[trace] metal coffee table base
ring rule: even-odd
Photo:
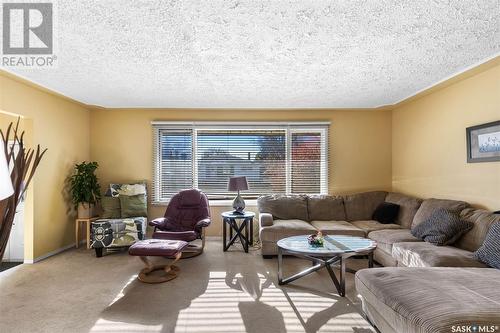
[[[353,256],[368,255],[369,261],[369,268],[373,268],[373,251],[367,254],[353,252],[351,253],[344,253],[336,255],[332,257],[321,257],[306,255],[302,253],[295,252],[278,248],[278,280],[280,285],[287,284],[321,269],[326,268],[340,296],[345,297],[345,280],[346,272],[354,273],[357,271],[347,268],[346,267],[346,259]],[[312,261],[313,266],[291,276],[284,278],[282,273],[283,261],[283,255],[287,254],[289,254],[294,256]],[[340,269],[339,280],[337,277],[331,266],[334,265]]]

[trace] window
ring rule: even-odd
[[[197,123],[153,122],[154,152],[154,190],[155,202],[164,202],[180,190],[193,187],[201,189],[212,199],[232,198],[234,194],[227,191],[228,178],[232,176],[246,176],[249,184],[249,190],[241,194],[248,198],[268,193],[280,193],[284,194],[295,193],[327,193],[328,183],[328,151],[327,147],[328,123]]]

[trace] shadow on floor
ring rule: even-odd
[[[195,276],[190,276],[191,281],[187,285],[185,279],[187,274],[181,270],[179,277],[167,283],[153,284],[147,284],[139,281],[134,277],[123,289],[120,296],[101,313],[101,323],[98,321],[91,331],[100,331],[107,330],[108,322],[121,322],[138,324],[137,332],[141,332],[145,327],[149,327],[156,332],[175,332],[176,328],[176,324],[179,320],[178,316],[182,310],[188,308],[193,300],[200,296],[206,291],[209,281],[209,265],[205,262],[196,262],[200,272]],[[192,262],[190,259],[182,260],[182,264]]]
[[[313,333],[323,330],[339,332],[353,332],[364,333],[373,331],[356,310],[348,299],[329,292],[322,292],[323,283],[330,283],[326,274],[316,274],[298,284],[283,286],[277,284],[275,270],[249,260],[243,264],[234,262],[230,259],[222,265],[223,261],[212,263],[198,259],[192,260],[183,260],[180,276],[176,279],[164,284],[150,285],[133,280],[123,289],[122,295],[102,312],[102,321],[94,327],[98,332],[113,327],[119,323],[127,323],[129,331],[180,332],[246,332],[250,333],[271,332],[298,332]],[[291,265],[301,267],[303,263],[292,260]]]
[[[0,302],[0,308],[7,318],[15,318],[20,307],[33,314],[33,320],[0,321],[0,332],[22,331],[73,332],[77,333],[102,332],[121,333],[164,332],[175,333],[230,332],[239,333],[276,332],[311,333],[325,331],[340,333],[356,333],[374,332],[372,328],[360,314],[352,274],[348,274],[347,283],[348,298],[339,297],[327,271],[319,271],[285,286],[277,285],[277,260],[263,260],[258,252],[221,251],[221,240],[207,242],[205,253],[197,257],[181,260],[178,264],[181,270],[177,279],[156,285],[137,282],[137,274],[144,264],[123,252],[96,259],[93,253],[84,249],[72,250],[33,265],[23,265],[6,274],[0,282],[0,291],[10,302]],[[310,266],[310,262],[294,258],[286,260],[285,273],[293,273]],[[366,266],[366,261],[352,261],[352,267],[359,268]]]

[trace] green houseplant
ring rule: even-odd
[[[100,186],[95,172],[98,166],[98,162],[84,162],[75,165],[75,173],[71,176],[70,181],[71,193],[73,202],[78,211],[78,218],[90,218],[93,214],[93,208],[99,201],[101,196],[100,191]]]

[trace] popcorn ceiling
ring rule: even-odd
[[[500,0],[454,1],[398,1],[394,0],[338,1],[255,1],[186,0],[178,1],[116,1],[57,1],[56,8],[57,68],[47,69],[5,68],[12,72],[84,103],[107,107],[254,108],[347,108],[374,107],[395,103],[469,67],[500,53]]]

